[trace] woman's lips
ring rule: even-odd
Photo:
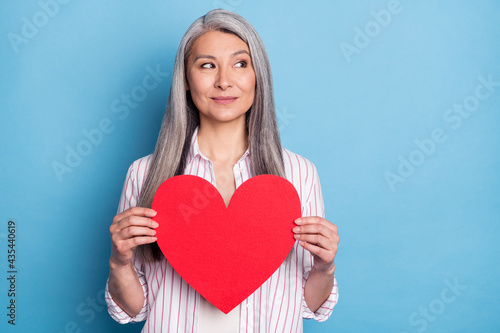
[[[212,97],[211,99],[215,102],[219,104],[228,104],[234,102],[237,98],[238,97],[224,96],[221,96],[217,97]]]

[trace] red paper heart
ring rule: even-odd
[[[271,175],[262,175],[250,178],[241,185],[233,195],[227,209],[220,194],[212,184],[200,177],[188,175],[180,175],[167,180],[157,189],[151,208],[158,212],[154,219],[159,223],[156,236],[159,247],[171,265],[181,277],[211,303],[226,314],[247,298],[271,276],[286,258],[294,244],[293,232],[294,220],[301,216],[300,200],[294,186],[286,179]]]

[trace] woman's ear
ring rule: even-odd
[[[185,82],[185,90],[188,91],[190,90],[189,85],[186,79]]]

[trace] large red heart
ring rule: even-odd
[[[211,303],[226,314],[243,301],[265,282],[283,262],[294,245],[293,231],[294,220],[301,216],[300,200],[294,186],[286,179],[271,175],[262,175],[250,178],[241,185],[233,195],[227,208],[219,192],[211,183],[200,177],[188,175],[182,175],[170,178],[160,185],[156,193],[152,205],[157,214],[153,219],[159,223],[156,236],[159,247],[171,265],[181,277]]]

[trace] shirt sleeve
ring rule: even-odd
[[[306,199],[302,206],[303,213],[301,214],[305,217],[310,216],[316,216],[325,217],[324,203],[318,174],[315,166],[310,161],[308,166],[307,164],[308,172],[312,173],[311,182],[305,181],[306,185],[306,190],[301,195],[306,195]],[[334,275],[334,284],[331,292],[328,298],[316,312],[312,312],[308,307],[303,296],[302,295],[303,318],[316,320],[320,322],[326,321],[332,313],[334,307],[337,303],[338,299],[338,290],[337,281]],[[314,259],[311,253],[305,250],[303,261],[304,259],[303,270],[303,295],[306,282],[314,263]]]
[[[142,308],[139,314],[134,317],[129,316],[113,299],[109,292],[109,278],[106,283],[105,294],[105,299],[107,304],[108,312],[112,318],[116,321],[121,324],[140,322],[146,320],[147,316],[147,298],[148,294],[147,283],[146,279],[143,273],[137,270],[136,266],[137,262],[134,262],[134,268],[138,276],[143,290],[144,296],[144,303]]]
[[[138,277],[142,287],[144,295],[144,303],[141,311],[137,316],[133,317],[129,316],[113,299],[109,292],[109,278],[106,283],[105,294],[105,298],[110,316],[116,321],[121,324],[137,322],[145,320],[147,316],[147,304],[148,290],[147,281],[144,274],[142,264],[134,255],[132,261],[134,269]],[[128,209],[137,205],[139,195],[139,191],[137,185],[138,175],[140,164],[136,161],[129,167],[123,188],[117,212],[119,214]]]

